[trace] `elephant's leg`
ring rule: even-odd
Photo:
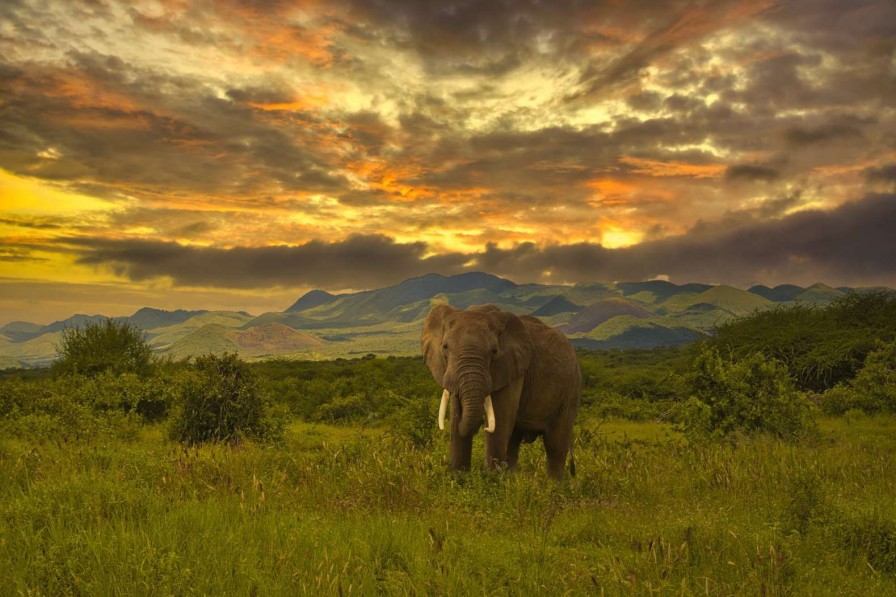
[[[508,461],[509,430],[502,425],[496,424],[496,428],[494,432],[485,434],[485,469],[489,470],[498,468]]]
[[[507,465],[510,470],[514,470],[517,468],[520,448],[523,438],[523,433],[517,430],[514,430],[510,437],[507,449]]]
[[[543,442],[546,450],[548,474],[553,478],[557,480],[562,480],[566,463],[567,456],[570,448],[572,436],[572,427],[556,428],[546,430],[543,436]]]
[[[495,417],[495,430],[490,433],[485,433],[485,469],[491,469],[498,468],[508,462],[508,448],[514,430],[517,411],[524,380],[520,378],[510,383],[506,387],[492,393],[492,400]]]

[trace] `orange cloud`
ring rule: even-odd
[[[622,156],[619,160],[620,162],[634,167],[633,173],[656,177],[679,177],[702,178],[717,178],[722,176],[726,168],[724,164],[693,164],[677,161],[662,161],[639,158],[631,156]]]

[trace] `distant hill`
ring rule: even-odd
[[[630,283],[620,283],[616,286],[621,290],[623,295],[627,297],[638,294],[646,294],[652,296],[653,299],[645,302],[660,302],[672,296],[683,293],[701,293],[713,287],[702,284],[688,284],[681,286],[662,280],[650,280],[650,281]]]
[[[613,298],[599,301],[575,313],[567,325],[557,326],[560,330],[569,335],[579,333],[588,332],[614,317],[624,315],[639,319],[650,318],[652,313],[621,298]]]
[[[236,352],[248,358],[296,352],[325,344],[321,339],[304,332],[298,331],[278,323],[273,323],[244,330],[235,329],[219,324],[208,324],[194,331],[171,345],[165,353],[178,358],[210,353]]]
[[[663,302],[662,306],[664,314],[672,314],[690,309],[705,312],[707,307],[711,310],[718,309],[724,311],[730,316],[739,316],[748,314],[758,310],[772,307],[772,302],[764,297],[739,289],[723,285],[718,285],[696,294],[686,293],[675,295]]]
[[[806,290],[796,285],[784,284],[771,288],[761,285],[756,285],[747,290],[749,292],[761,296],[773,302],[782,302],[793,301],[798,296]]]
[[[22,342],[35,337],[41,334],[44,327],[38,324],[20,321],[14,321],[0,327],[0,334],[12,342]]]
[[[572,302],[563,295],[556,295],[546,303],[530,314],[537,317],[549,317],[564,313],[576,313],[583,309],[582,306]]]
[[[168,326],[183,322],[191,318],[209,312],[204,310],[194,311],[180,310],[170,311],[166,311],[154,308],[144,307],[126,319],[132,324],[140,328],[147,330]]]
[[[819,283],[807,288],[785,284],[773,288],[757,285],[748,290],[702,284],[676,284],[661,280],[634,282],[563,285],[520,284],[486,273],[476,272],[452,276],[432,274],[406,280],[390,287],[340,294],[315,289],[298,298],[287,310],[254,316],[244,312],[224,311],[142,309],[123,319],[145,330],[150,345],[156,352],[178,358],[214,352],[237,352],[245,358],[265,358],[276,355],[306,358],[331,358],[372,353],[382,355],[419,355],[421,322],[435,304],[446,303],[460,308],[489,303],[518,314],[532,314],[567,334],[577,347],[609,349],[666,346],[695,340],[729,319],[784,304],[824,304],[851,292],[870,292],[881,289],[832,288]],[[52,361],[63,329],[103,320],[102,315],[76,315],[46,326],[19,321],[0,326],[0,365],[46,366]]]
[[[828,303],[844,295],[844,291],[819,283],[811,286],[797,296],[795,300],[808,303]]]
[[[705,335],[687,326],[678,324],[664,324],[652,319],[645,319],[622,315],[615,317],[594,329],[590,333],[571,337],[570,341],[575,347],[592,350],[613,349],[651,348],[687,344]]]
[[[108,318],[102,315],[91,315],[77,314],[61,321],[57,321],[46,326],[41,330],[41,334],[59,332],[67,328],[85,327],[88,324],[99,323]]]
[[[332,294],[321,290],[311,290],[296,301],[293,305],[286,309],[286,312],[297,312],[315,308],[316,307],[327,304],[337,299],[337,295]]]
[[[241,348],[256,354],[276,354],[301,350],[311,347],[321,346],[324,342],[320,339],[307,333],[298,331],[281,324],[274,323],[233,333],[237,343]]]

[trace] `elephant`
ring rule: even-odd
[[[422,333],[422,350],[425,362],[436,381],[443,389],[439,413],[439,428],[444,429],[446,411],[450,408],[450,463],[452,470],[470,470],[473,437],[482,423],[483,411],[487,419],[485,442],[485,469],[493,469],[505,465],[512,470],[517,467],[520,444],[533,442],[541,436],[546,452],[548,474],[556,480],[562,480],[568,453],[570,457],[570,474],[576,474],[572,452],[573,426],[581,397],[582,377],[575,351],[565,335],[532,316],[518,316],[492,305],[474,306],[462,311],[446,304],[438,304],[431,309],[424,322]]]

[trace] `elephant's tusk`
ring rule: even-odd
[[[443,392],[439,409],[438,420],[438,425],[440,430],[445,430],[445,419],[449,401],[449,393],[447,389],[443,389]]]
[[[485,431],[491,433],[495,431],[496,426],[495,417],[491,396],[487,395],[485,398],[485,408],[487,419],[487,426],[485,427]]]

